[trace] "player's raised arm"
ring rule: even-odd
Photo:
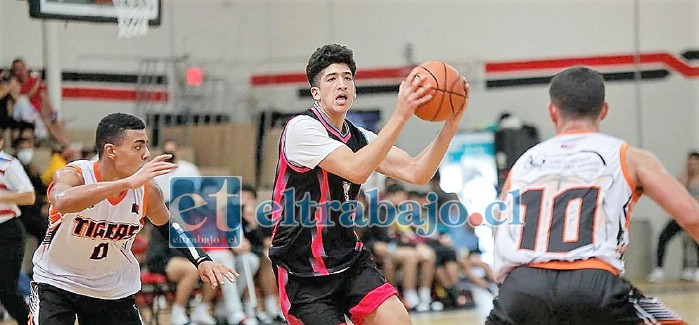
[[[694,197],[691,196],[683,185],[674,177],[670,175],[655,155],[648,151],[630,147],[627,151],[626,155],[629,172],[634,180],[637,181],[636,187],[646,194],[670,214],[673,219],[693,237],[695,241],[699,241],[699,204]]]
[[[465,111],[465,107],[468,103],[469,87],[466,82],[466,99],[464,102],[464,108],[447,120],[437,136],[421,153],[413,157],[403,150],[394,146],[387,155],[385,160],[381,162],[377,170],[384,175],[410,183],[417,184],[426,184],[432,178],[445,154],[450,142],[458,130],[460,121]]]
[[[414,68],[405,80],[401,82],[395,111],[377,136],[370,144],[355,152],[344,146],[340,146],[328,155],[319,163],[320,167],[332,173],[343,177],[357,184],[363,184],[384,159],[394,144],[405,124],[411,117],[417,107],[430,100],[432,96],[429,92],[429,85],[424,82],[425,78],[414,78],[418,70]]]
[[[176,165],[165,161],[170,155],[161,155],[144,165],[135,173],[129,177],[112,181],[104,181],[93,184],[85,185],[84,180],[78,169],[69,166],[58,170],[55,174],[53,184],[49,187],[48,194],[51,204],[58,212],[62,213],[79,212],[108,198],[117,196],[125,190],[138,188],[156,176],[166,174],[173,169],[177,167]]]

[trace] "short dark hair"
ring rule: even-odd
[[[20,145],[26,142],[30,142],[33,141],[32,139],[24,137],[18,137],[18,138],[12,141],[11,146],[13,149],[17,149]]]
[[[384,194],[387,195],[393,194],[401,192],[406,192],[405,188],[400,184],[391,184],[387,186],[384,191]]]
[[[118,145],[123,139],[125,131],[130,130],[145,130],[145,125],[142,120],[135,116],[123,113],[114,113],[106,116],[100,121],[97,127],[95,143],[97,152],[100,157],[102,157],[105,144],[113,144]]]
[[[167,144],[169,143],[173,143],[175,146],[179,146],[179,142],[176,139],[172,138],[165,138],[165,139],[161,141],[161,147],[163,147]]]
[[[353,52],[345,46],[337,44],[328,44],[317,49],[310,57],[306,70],[307,77],[310,85],[314,88],[318,84],[317,79],[318,75],[322,70],[335,63],[344,63],[348,65],[354,77],[356,70],[356,64],[353,58]]]
[[[549,91],[551,101],[560,111],[563,117],[575,119],[590,118],[598,118],[604,104],[605,96],[605,90],[604,79],[600,73],[589,68],[580,66],[567,69],[557,74],[551,81]]]
[[[252,194],[254,198],[257,198],[257,191],[255,187],[250,184],[246,184],[246,183],[241,185],[241,192],[248,192]]]
[[[695,151],[690,151],[688,154],[688,158],[699,158],[699,152]]]

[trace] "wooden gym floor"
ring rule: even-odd
[[[658,297],[668,306],[680,315],[689,324],[699,324],[699,308],[697,308],[697,301],[699,301],[699,283],[673,281],[660,284],[652,284],[637,282],[634,284],[641,290],[648,295]],[[490,308],[492,296],[485,292],[474,292],[474,296],[478,306],[472,310],[421,314],[412,315],[413,325],[441,325],[482,324]],[[169,314],[165,313],[161,316],[162,324],[169,324]],[[13,321],[0,322],[0,325],[5,325],[16,324]]]

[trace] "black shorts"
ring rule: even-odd
[[[426,243],[434,250],[436,259],[435,258],[435,263],[437,267],[442,267],[448,262],[457,262],[457,254],[456,250],[452,247],[442,245],[439,241],[435,240],[431,240]]]
[[[121,299],[107,300],[89,297],[73,293],[47,284],[32,282],[31,286],[30,307],[30,325],[75,325],[76,315],[79,325],[119,325],[142,324],[142,320],[139,312],[135,305],[135,301],[133,295]]]
[[[679,321],[679,317],[655,299],[645,297],[626,280],[607,271],[594,269],[574,270],[554,270],[525,267],[519,267],[512,271],[501,285],[492,310],[485,324],[489,325],[540,324],[643,324],[644,317],[651,317],[658,321]],[[682,324],[680,321],[672,324]]]
[[[282,309],[289,325],[301,324],[308,325],[333,325],[345,323],[345,315],[348,315],[354,324],[363,324],[363,320],[377,309],[379,305],[392,296],[397,295],[396,289],[386,282],[384,275],[379,271],[367,251],[362,251],[361,255],[351,267],[343,272],[326,276],[306,277],[300,277],[289,274],[285,269],[275,265],[274,268],[279,286],[279,295]]]

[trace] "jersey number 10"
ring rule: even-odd
[[[536,244],[540,236],[546,236],[547,247],[546,251],[552,253],[565,253],[593,243],[595,217],[597,212],[599,191],[599,187],[580,187],[568,189],[555,195],[552,199],[544,197],[544,189],[530,189],[521,194],[520,204],[525,206],[524,225],[522,230],[519,248],[536,251]],[[539,229],[542,221],[551,220],[548,231],[540,233]],[[570,212],[569,205],[577,201],[579,207],[577,215]],[[549,200],[550,211],[542,211],[544,199]],[[577,227],[577,230],[569,231],[568,227]],[[578,220],[569,220],[574,217]],[[541,220],[543,214],[545,219]]]

